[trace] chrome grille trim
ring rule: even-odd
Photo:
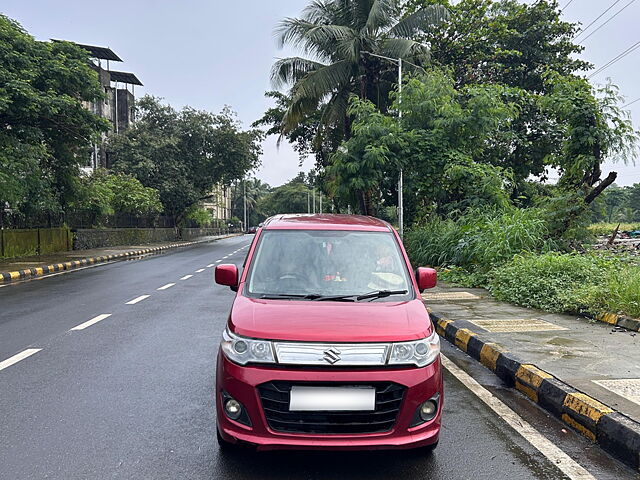
[[[385,365],[392,345],[388,343],[357,343],[353,344],[337,343],[332,344],[324,343],[273,342],[278,363],[286,365],[308,365],[329,367],[334,366],[376,366]]]

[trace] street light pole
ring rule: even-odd
[[[400,167],[398,182],[398,213],[399,233],[402,239],[403,238],[404,224],[403,191],[403,169]],[[363,51],[362,53],[397,63],[398,67],[398,102],[401,106],[402,98],[402,58],[397,58],[397,59],[376,54],[371,52]],[[402,110],[399,108],[398,114],[399,122],[402,120]]]
[[[246,179],[247,178],[243,179],[243,193],[244,217],[244,230],[247,230],[247,213],[246,192]]]
[[[404,222],[403,194],[403,170],[401,166],[399,174],[398,187],[398,218],[400,234],[401,238],[403,238]],[[402,94],[402,58],[398,58],[398,93],[399,91],[398,100],[399,105],[401,108]],[[402,115],[402,110],[400,107],[398,113],[399,122],[401,123]]]

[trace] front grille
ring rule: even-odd
[[[279,432],[333,434],[359,434],[385,432],[390,430],[395,424],[404,393],[404,387],[390,382],[369,383],[365,385],[375,387],[376,391],[375,400],[375,410],[363,412],[354,411],[344,412],[321,412],[289,411],[290,394],[292,382],[276,381],[259,385],[258,390],[267,421],[271,429]],[[304,383],[310,386],[352,386],[355,384],[336,384]],[[295,385],[303,385],[301,382]]]

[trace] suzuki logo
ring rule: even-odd
[[[341,359],[340,356],[341,352],[336,348],[335,347],[331,347],[329,348],[323,352],[326,355],[322,358],[326,361],[331,364],[335,364],[337,362]]]

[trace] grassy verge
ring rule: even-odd
[[[629,255],[594,252],[585,254],[557,252],[546,238],[544,223],[538,221],[535,213],[517,212],[482,214],[456,220],[437,220],[407,234],[405,242],[410,256],[415,265],[433,265],[442,267],[440,278],[456,285],[471,287],[486,287],[499,300],[553,312],[579,313],[584,312],[596,313],[607,311],[640,318],[640,258]]]

